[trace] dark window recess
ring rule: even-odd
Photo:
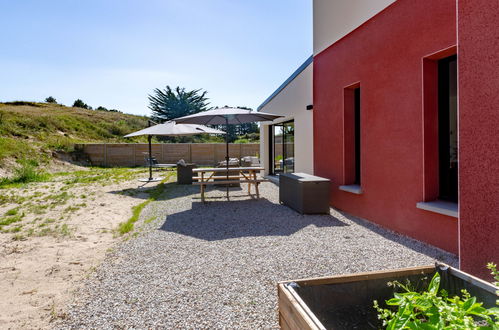
[[[354,119],[355,123],[354,124],[355,152],[355,179],[354,183],[360,186],[361,182],[361,135],[360,118],[361,116],[360,111],[361,113],[360,98],[360,88],[356,88],[354,91]]]
[[[457,56],[452,56],[438,61],[438,125],[439,151],[439,198],[444,200],[458,203],[458,161],[457,126]]]

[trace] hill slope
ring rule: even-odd
[[[123,136],[129,133],[147,127],[147,117],[114,112],[91,110],[76,108],[55,104],[24,102],[12,102],[10,103],[0,103],[0,167],[11,159],[17,160],[28,159],[44,163],[50,160],[53,151],[71,151],[74,143],[95,142],[130,142],[130,139],[124,139]],[[139,137],[132,141],[140,141]]]

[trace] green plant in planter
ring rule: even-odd
[[[423,330],[436,329],[485,329],[499,330],[499,307],[487,309],[482,307],[482,303],[477,302],[475,297],[471,297],[467,290],[462,290],[462,297],[456,296],[450,298],[444,289],[439,292],[440,282],[440,274],[437,272],[432,279],[427,290],[420,293],[410,289],[409,286],[396,281],[390,283],[402,289],[403,293],[395,293],[393,298],[386,301],[387,305],[393,308],[384,309],[380,307],[377,301],[374,301],[374,307],[378,312],[378,318],[383,320],[383,325],[388,329],[419,329]]]
[[[488,269],[491,270],[491,273],[494,278],[495,282],[493,284],[497,287],[499,288],[499,272],[497,269],[497,265],[493,263],[488,263],[487,266]],[[499,305],[499,300],[496,300],[496,304]],[[499,295],[499,289],[495,292]]]

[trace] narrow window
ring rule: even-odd
[[[458,213],[458,144],[457,117],[458,113],[457,98],[457,47],[453,46],[423,58],[423,110],[422,114],[423,124],[423,201],[417,204],[418,208],[456,217]],[[426,203],[430,203],[440,199],[449,202],[444,209],[437,210],[435,205],[441,204],[432,204],[430,208]],[[449,214],[449,206],[452,210]]]
[[[344,160],[344,171],[343,186],[356,186],[360,194],[361,176],[361,90],[360,83],[355,84],[344,88],[344,115],[343,113],[344,125],[344,146],[343,150]],[[351,187],[349,187],[347,191],[351,191]]]
[[[354,182],[357,186],[361,184],[361,173],[360,169],[361,165],[361,134],[360,119],[361,115],[360,114],[361,110],[360,103],[360,87],[354,90],[354,128],[355,150],[355,178]]]
[[[439,199],[458,203],[458,152],[457,129],[457,56],[454,55],[438,61],[438,136],[439,174]]]

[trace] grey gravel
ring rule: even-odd
[[[262,198],[257,200],[244,196],[245,190],[231,190],[231,202],[224,200],[224,190],[210,189],[207,194],[209,203],[201,204],[197,187],[169,184],[163,199],[149,204],[141,216],[142,220],[155,216],[156,220],[142,226],[138,236],[122,243],[108,257],[77,293],[75,301],[69,308],[66,319],[55,324],[55,328],[232,328],[257,329],[278,327],[276,282],[284,280],[432,264],[437,260],[453,265],[457,264],[456,257],[441,250],[386,230],[367,222],[331,209],[331,215],[301,215],[278,203],[278,189],[272,182],[260,185]]]

